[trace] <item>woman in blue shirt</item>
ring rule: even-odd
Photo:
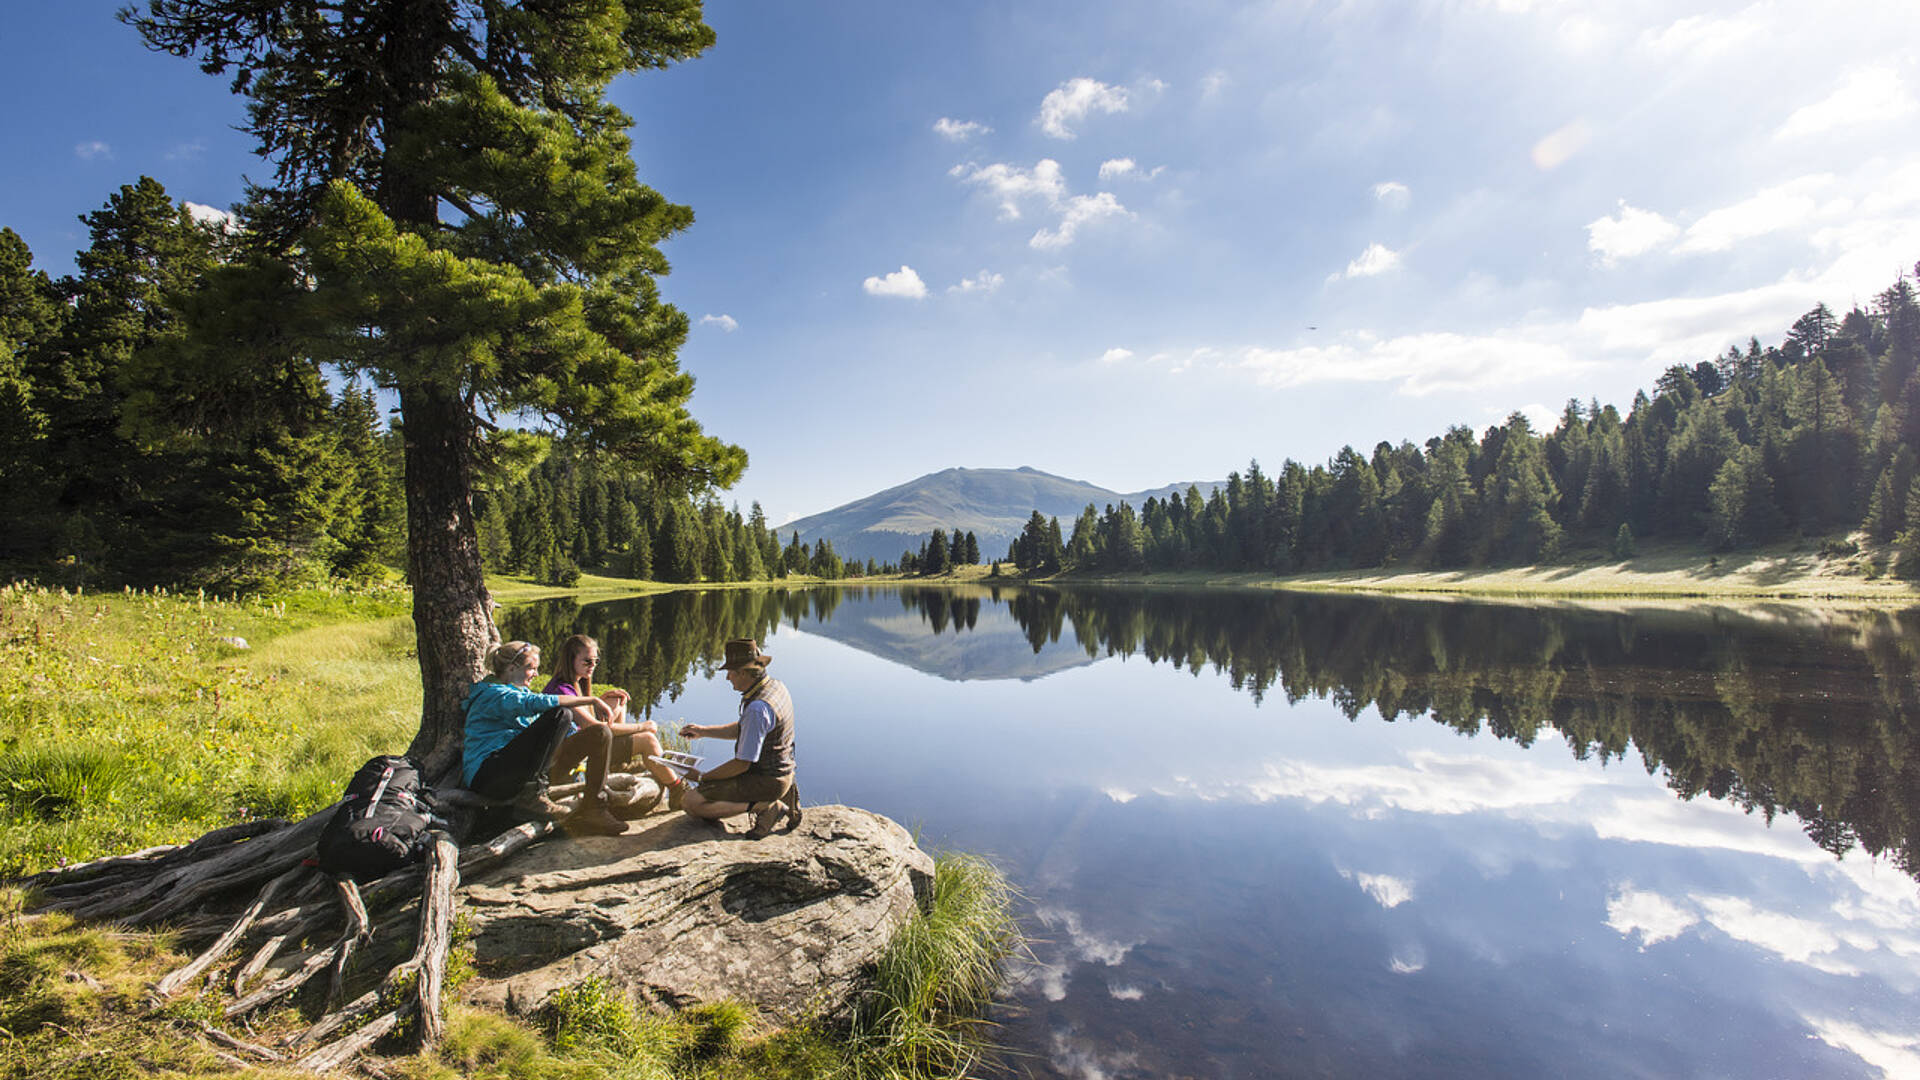
[[[539,648],[521,640],[495,646],[488,656],[492,676],[472,686],[466,698],[462,778],[467,788],[493,801],[510,801],[525,812],[553,819],[561,813],[546,797],[549,770],[561,739],[567,735],[573,706],[590,707],[598,719],[609,722],[614,714],[607,701],[595,696],[537,694],[529,688],[539,669]],[[603,724],[586,729],[601,733],[586,749],[587,776],[583,803],[565,819],[569,829],[612,836],[626,832],[626,824],[611,815],[606,806],[605,780],[611,746],[610,730]]]

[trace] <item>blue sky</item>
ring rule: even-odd
[[[1705,360],[1753,333],[1770,342],[1812,304],[1866,303],[1920,256],[1920,26],[1907,3],[1674,3],[1526,0],[1306,3],[713,2],[707,8],[720,44],[698,61],[620,81],[613,96],[635,116],[635,153],[645,180],[695,209],[696,226],[670,243],[665,295],[696,321],[681,363],[699,379],[693,409],[710,431],[748,448],[753,465],[728,499],[759,500],[775,522],[817,512],[938,468],[1030,466],[1124,490],[1221,476],[1251,459],[1323,461],[1344,445],[1426,438],[1457,422],[1483,427],[1520,408],[1547,419],[1569,396],[1625,404],[1669,363]],[[237,131],[242,104],[191,63],[147,52],[106,3],[13,4],[0,45],[0,89],[8,101],[0,212],[52,273],[66,272],[85,232],[75,218],[144,173],[179,198],[220,208],[240,197],[242,174],[270,174]]]

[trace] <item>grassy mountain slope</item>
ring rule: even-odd
[[[1129,494],[1023,467],[1015,469],[951,468],[930,474],[827,511],[785,524],[778,529],[784,543],[796,530],[804,543],[827,537],[841,556],[890,560],[917,546],[936,528],[977,534],[984,559],[1000,558],[1034,510],[1062,520],[1063,529],[1070,532],[1073,518],[1089,503],[1099,508],[1124,500],[1138,509],[1149,495],[1165,496],[1171,490],[1185,491],[1186,482]],[[1197,485],[1204,494],[1215,485],[1208,481]]]

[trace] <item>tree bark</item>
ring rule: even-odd
[[[404,431],[409,538],[408,549],[417,653],[423,688],[421,725],[406,753],[424,763],[429,784],[441,785],[460,767],[463,723],[461,705],[470,685],[485,676],[484,658],[489,647],[500,639],[492,618],[474,522],[471,492],[473,415],[458,391],[418,382],[399,388]]]

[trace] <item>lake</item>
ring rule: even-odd
[[[1172,1076],[1878,1077],[1920,1075],[1920,682],[1920,612],[1821,611],[1781,606],[1614,609],[1213,590],[900,587],[674,593],[587,606],[556,601],[505,612],[503,629],[554,650],[566,633],[589,632],[602,642],[602,685],[626,685],[662,722],[728,722],[737,700],[716,671],[725,637],[757,636],[795,697],[801,787],[807,802],[842,802],[879,811],[916,830],[923,846],[988,854],[1022,891],[1033,945],[997,1018],[1017,1070],[1087,1080]]]

